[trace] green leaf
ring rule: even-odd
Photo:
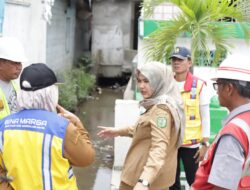
[[[239,22],[249,21],[250,17],[250,12],[245,12],[250,9],[250,0],[239,0],[235,1],[230,5],[231,1],[225,0],[171,0],[167,1],[159,0],[144,0],[143,5],[147,10],[151,10],[151,14],[153,12],[154,8],[162,3],[170,2],[177,6],[182,11],[174,19],[166,21],[162,21],[159,28],[150,35],[145,41],[146,45],[144,48],[148,60],[167,61],[170,54],[176,43],[177,37],[190,35],[191,39],[191,44],[192,58],[196,57],[195,55],[204,50],[205,63],[209,63],[218,64],[221,60],[220,56],[224,55],[226,51],[229,51],[230,46],[228,39],[237,37],[237,26],[231,23],[222,22],[217,24],[218,21],[223,21],[230,17]],[[249,25],[240,24],[239,26],[243,35],[249,44],[250,30]],[[211,60],[211,53],[208,45],[211,41],[215,48],[214,60]]]

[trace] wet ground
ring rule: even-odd
[[[101,139],[95,134],[99,131],[96,126],[100,125],[109,126],[114,126],[114,116],[115,100],[122,98],[122,88],[113,89],[107,88],[105,89],[99,89],[99,95],[98,93],[92,97],[91,97],[81,105],[80,104],[79,109],[76,114],[80,117],[89,132],[95,147],[96,153],[96,159],[95,163],[91,166],[86,168],[74,168],[74,172],[77,179],[79,190],[110,190],[111,174],[113,162],[113,139]]]

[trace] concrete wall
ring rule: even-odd
[[[115,103],[115,122],[114,124],[115,128],[119,128],[134,125],[138,119],[140,115],[139,102],[135,100],[125,100],[117,99]],[[121,170],[125,160],[126,155],[132,141],[133,140],[129,137],[116,137],[114,141],[114,161],[112,175],[111,186],[111,190],[118,190],[119,187]],[[126,113],[126,117],[124,117],[124,113]]]
[[[92,31],[92,56],[96,63],[96,73],[103,76],[108,77],[114,77],[121,74],[123,62],[124,62],[125,53],[126,49],[130,49],[132,46],[132,34],[131,30],[133,26],[132,18],[133,8],[133,2],[127,0],[123,1],[113,0],[107,0],[105,1],[94,1],[93,6],[92,14],[93,12]]]
[[[47,26],[47,32],[46,59],[47,64],[51,66],[53,70],[59,71],[65,68],[69,68],[72,66],[74,57],[75,31],[75,6],[74,1],[71,1],[70,7],[65,0],[55,0],[55,3],[52,9],[52,17],[51,24]]]

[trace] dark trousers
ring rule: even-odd
[[[188,182],[189,186],[193,183],[195,178],[195,174],[198,168],[198,163],[195,163],[195,159],[193,158],[195,154],[198,150],[200,148],[186,148],[180,147],[178,150],[177,170],[176,175],[176,179],[174,185],[169,188],[171,190],[181,190],[180,175],[180,165],[181,159],[183,164],[187,182]]]

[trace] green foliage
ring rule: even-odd
[[[76,67],[81,68],[83,68],[85,72],[89,73],[90,72],[92,68],[93,62],[91,58],[88,56],[84,55],[79,58],[77,64],[76,62]]]
[[[63,76],[65,80],[65,82],[59,86],[59,104],[60,104],[67,109],[74,112],[78,104],[84,100],[88,95],[95,84],[95,76],[87,73],[84,71],[83,67],[78,67],[80,68],[74,68],[63,73]]]
[[[93,87],[95,84],[95,76],[82,71],[82,69],[75,69],[73,73],[72,74],[75,79],[77,82],[77,86],[76,90],[77,98],[80,102],[83,101],[86,96],[88,96],[88,95],[90,91]]]
[[[227,25],[215,24],[219,21],[223,21],[228,18],[232,18],[237,21],[246,37],[246,38],[250,39],[250,32],[245,25],[241,24],[245,21],[247,21],[247,15],[245,14],[243,3],[249,5],[249,1],[239,0],[235,1],[230,5],[231,1],[225,0],[148,0],[144,0],[142,5],[145,16],[151,16],[153,11],[154,6],[169,2],[177,6],[181,12],[170,22],[163,22],[160,27],[147,38],[145,40],[145,51],[148,59],[153,60],[161,61],[165,62],[168,58],[176,43],[177,38],[181,36],[185,36],[187,33],[190,34],[191,40],[191,46],[192,58],[194,59],[198,51],[205,51],[204,57],[208,63],[218,64],[224,52],[228,51],[231,46],[231,43],[225,39],[236,37],[236,28],[231,25]],[[211,61],[210,51],[208,45],[211,42],[215,47],[215,55]]]
[[[220,64],[225,58],[227,54],[226,50],[225,52],[218,52],[221,54],[217,54],[219,53],[215,51],[210,51],[210,55],[208,56],[211,56],[207,59],[204,59],[205,55],[206,57],[206,52],[204,51],[197,50],[195,53],[195,59],[192,61],[194,65],[203,66],[218,66],[219,62]],[[212,61],[216,59],[215,57],[217,57],[218,61],[217,60],[218,64],[216,64],[212,62]],[[211,60],[211,62],[207,61],[210,60]]]
[[[71,71],[66,71],[62,74],[65,80],[64,83],[59,85],[59,104],[66,108],[67,109],[71,111],[74,111],[76,107],[78,102],[77,97],[76,91],[77,87],[75,79],[71,77]]]

